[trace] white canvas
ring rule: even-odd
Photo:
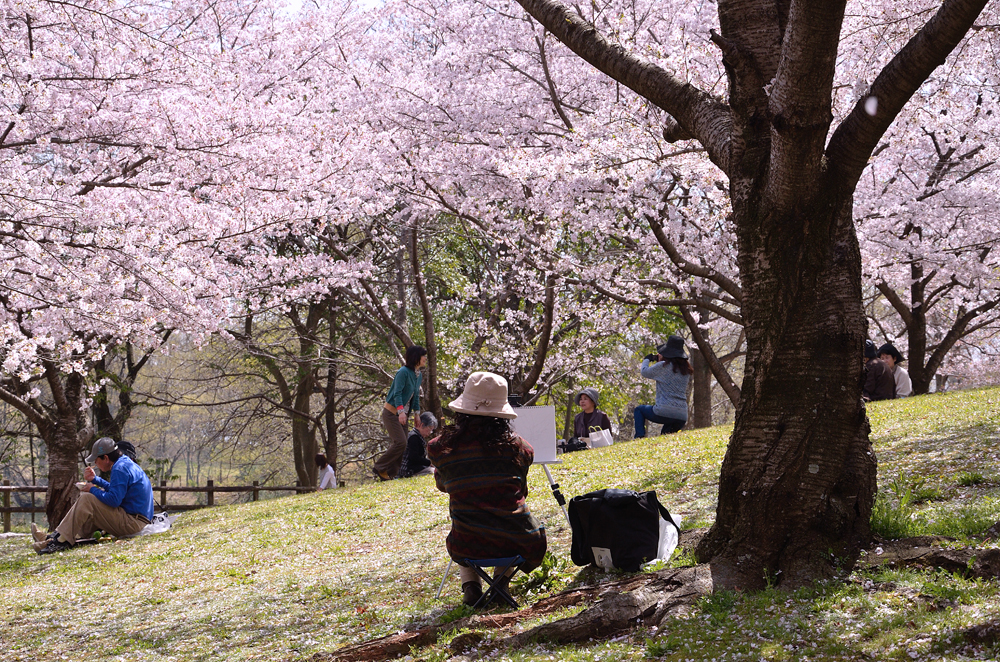
[[[516,408],[518,417],[511,421],[513,429],[534,448],[534,463],[539,464],[554,463],[558,462],[556,447],[556,435],[555,406],[549,405],[547,406],[533,406]]]

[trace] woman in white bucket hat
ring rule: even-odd
[[[436,469],[435,478],[438,489],[449,494],[452,528],[445,543],[449,554],[460,566],[464,603],[474,605],[482,593],[479,579],[472,569],[463,566],[464,559],[487,559],[521,555],[526,561],[520,568],[527,572],[540,565],[547,546],[544,527],[535,519],[524,502],[528,492],[526,479],[534,454],[532,447],[512,430],[509,421],[518,415],[508,402],[508,387],[505,378],[489,372],[476,372],[470,376],[460,397],[449,404],[449,409],[455,413],[455,425],[446,427],[441,436],[428,444],[428,456]]]

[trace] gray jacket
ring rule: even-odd
[[[656,381],[656,398],[653,407],[653,411],[656,415],[668,418],[687,421],[687,386],[690,376],[675,372],[671,363],[667,362],[656,362],[651,364],[648,359],[644,359],[640,369],[642,376]]]

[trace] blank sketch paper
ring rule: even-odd
[[[518,417],[511,421],[513,429],[534,448],[534,463],[539,464],[554,463],[558,462],[556,448],[556,437],[555,406],[549,405],[547,406],[534,406],[515,408]]]

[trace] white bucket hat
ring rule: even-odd
[[[449,404],[449,409],[455,412],[478,416],[487,416],[508,419],[517,419],[517,414],[508,402],[508,385],[506,380],[501,376],[488,372],[476,372],[469,376],[462,394]]]

